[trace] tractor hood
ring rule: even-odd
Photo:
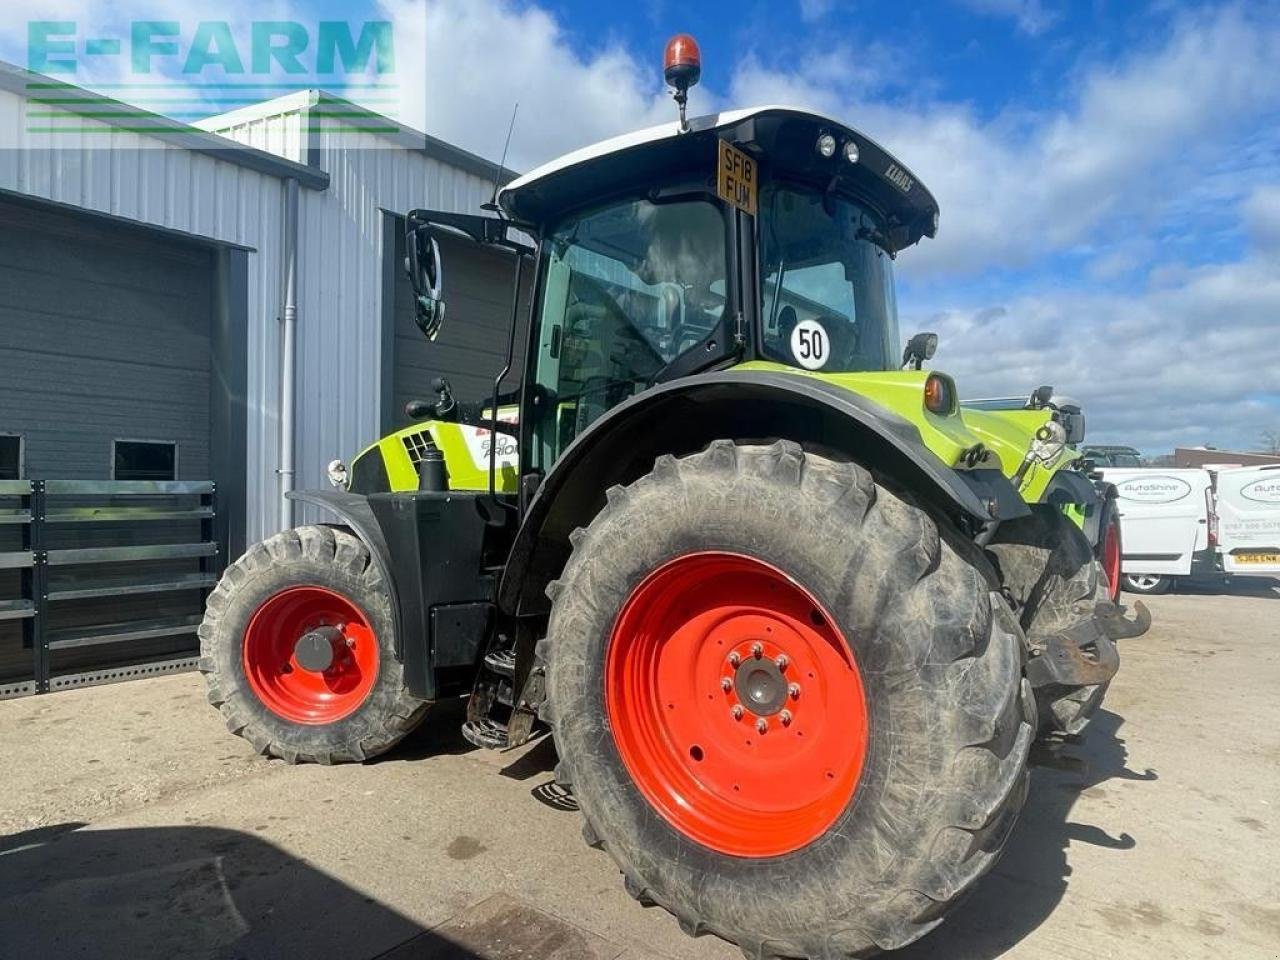
[[[831,188],[873,208],[885,221],[888,244],[895,252],[937,232],[938,206],[930,192],[909,169],[867,136],[826,116],[786,107],[760,107],[694,118],[685,133],[673,122],[617,137],[560,157],[509,183],[497,197],[504,212],[519,221],[541,226],[572,210],[599,202],[607,197],[653,184],[667,185],[683,176],[708,180],[714,191],[718,157],[718,140],[726,140],[754,157],[760,164],[762,182],[773,176],[814,183],[823,189]],[[823,156],[815,147],[822,135],[830,134],[838,145],[832,156]],[[857,162],[849,161],[844,150],[849,143],[856,147]]]
[[[733,368],[740,371],[762,370],[815,379],[843,388],[882,407],[913,425],[927,448],[947,466],[958,469],[974,466],[997,468],[1007,477],[1012,477],[1021,463],[1038,429],[1053,416],[1050,409],[979,410],[957,403],[949,413],[937,414],[925,409],[925,384],[931,376],[942,376],[950,383],[952,378],[939,371],[881,371],[838,373],[810,372],[770,361],[752,361]],[[1022,493],[1030,503],[1038,500],[1055,471],[1078,456],[1078,452],[1068,446],[1053,464],[1031,466]],[[985,458],[970,463],[971,456],[979,447],[987,453]],[[958,394],[952,383],[953,396]]]

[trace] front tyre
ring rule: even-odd
[[[293,762],[359,762],[389,750],[420,722],[430,704],[410,696],[404,688],[403,668],[395,656],[393,621],[387,589],[363,542],[344,529],[321,526],[307,526],[281,533],[254,547],[227,569],[207,603],[200,630],[202,670],[210,703],[221,711],[230,731],[250,741],[257,751]]]
[[[686,459],[660,458],[650,476],[610,492],[608,503],[586,530],[575,534],[573,554],[556,586],[548,636],[539,650],[548,667],[548,711],[561,761],[557,774],[575,792],[589,841],[603,844],[621,867],[629,893],[674,912],[688,933],[713,932],[740,945],[752,956],[851,957],[906,945],[931,930],[997,859],[1024,799],[1035,711],[1021,673],[1022,640],[1014,617],[986,579],[980,554],[940,534],[927,513],[876,485],[864,469],[805,453],[793,443],[740,447],[726,440]]]

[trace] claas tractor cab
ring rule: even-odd
[[[910,168],[860,132],[828,116],[769,106],[685,120],[684,95],[699,71],[695,43],[681,36],[668,47],[667,77],[681,106],[680,120],[571,153],[505,185],[489,213],[414,212],[407,220],[407,263],[425,336],[467,318],[448,316],[449,271],[438,238],[459,233],[510,254],[513,290],[532,279],[523,369],[513,371],[515,310],[507,364],[487,396],[455,398],[447,382],[408,410],[419,421],[330,470],[337,489],[295,495],[331,514],[332,522],[285,531],[253,547],[228,570],[210,598],[200,634],[210,700],[259,751],[291,761],[361,761],[390,749],[442,698],[469,696],[464,736],[481,747],[512,747],[549,732],[559,755],[556,777],[581,807],[587,841],[608,849],[635,898],[671,910],[690,933],[714,932],[759,957],[850,957],[905,945],[936,925],[997,858],[1026,794],[1029,749],[1036,734],[1078,733],[1097,708],[1119,661],[1115,641],[1147,628],[1116,606],[1120,548],[1113,492],[1078,469],[1085,422],[1080,406],[1044,387],[1009,409],[963,407],[953,378],[925,367],[938,345],[932,333],[899,334],[892,262],[938,228],[938,204]]]

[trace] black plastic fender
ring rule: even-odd
[[[1084,508],[1083,531],[1092,547],[1097,547],[1102,533],[1101,528],[1104,512],[1102,506],[1106,501],[1116,499],[1118,494],[1114,485],[1101,480],[1092,480],[1084,474],[1073,470],[1060,470],[1051,479],[1043,495],[1042,501],[1060,509],[1069,505],[1078,505]]]
[[[404,630],[396,580],[392,573],[393,567],[390,551],[381,527],[365,495],[336,490],[332,491],[290,491],[285,495],[291,500],[313,504],[337,516],[368,547],[373,562],[387,585],[394,623],[396,657],[403,661]]]
[[[953,469],[927,449],[914,423],[856,393],[814,378],[763,371],[721,371],[687,377],[649,389],[607,412],[576,438],[550,470],[529,503],[500,584],[498,599],[503,611],[516,615],[546,612],[545,586],[558,575],[569,553],[569,533],[588,522],[605,503],[605,490],[616,484],[629,484],[649,471],[658,456],[694,454],[715,439],[761,440],[790,439],[820,454],[851,457],[947,515],[966,519],[975,529],[988,521],[1025,514],[1028,509],[1010,482],[995,470],[967,471]]]

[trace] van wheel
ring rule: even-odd
[[[1141,574],[1123,574],[1122,579],[1123,589],[1127,592],[1148,595],[1158,595],[1168,593],[1172,586],[1172,578],[1157,575]]]

